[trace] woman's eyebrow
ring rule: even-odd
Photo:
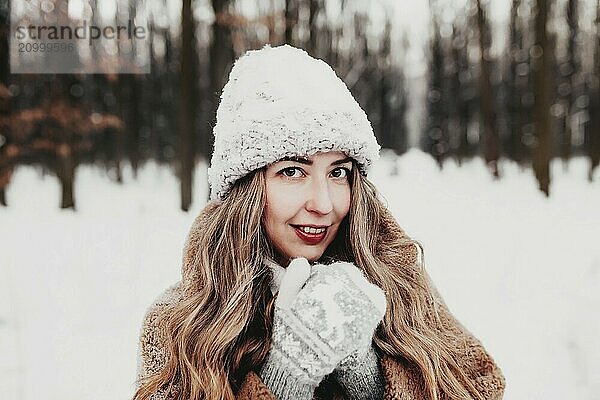
[[[342,159],[332,162],[331,165],[338,165],[353,161],[352,160],[352,158],[348,157],[343,159]]]
[[[280,160],[281,161],[288,161],[297,162],[301,164],[310,165],[314,164],[312,163],[314,162],[309,159],[304,157],[292,156],[288,156],[290,157],[285,157]],[[353,161],[352,160],[352,158],[348,157],[341,159],[335,161],[330,164],[332,165],[338,165]]]
[[[289,156],[281,159],[280,161],[291,161],[296,162],[307,165],[312,165],[313,163],[312,161],[307,158],[303,157],[293,156]]]

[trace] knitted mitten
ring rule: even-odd
[[[377,355],[372,345],[372,336],[377,326],[374,326],[370,336],[364,336],[364,341],[356,346],[359,348],[353,352],[339,363],[334,371],[337,381],[344,387],[349,398],[354,400],[371,399],[379,399],[383,398],[384,386],[384,379],[379,367]]]
[[[386,301],[382,290],[369,282],[354,264],[340,262],[329,265],[316,265],[311,268],[306,259],[294,259],[287,268],[281,284],[275,305],[272,344],[271,349],[260,372],[263,381],[279,399],[311,399],[314,390],[324,376],[332,372],[338,363],[357,350],[364,348],[364,343],[371,341],[373,332],[385,313]]]
[[[346,358],[338,365],[334,371],[336,379],[342,386],[345,390],[349,398],[354,400],[379,399],[383,398],[385,382],[379,366],[377,354],[371,345],[367,351],[356,351]]]

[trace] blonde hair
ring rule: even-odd
[[[262,363],[270,348],[274,299],[269,288],[271,272],[262,262],[264,255],[274,255],[262,226],[262,215],[265,202],[265,178],[263,168],[237,181],[227,198],[220,204],[210,203],[204,211],[207,215],[206,223],[199,232],[193,268],[192,287],[186,287],[182,299],[170,307],[164,322],[167,352],[167,361],[161,371],[143,380],[133,400],[145,400],[159,390],[176,393],[177,398],[193,400],[233,399],[246,374]],[[358,172],[358,168],[353,168],[350,181],[352,194],[350,210],[333,241],[321,258],[351,261],[361,268],[370,281],[383,289],[388,300],[386,313],[374,336],[375,345],[383,352],[406,361],[421,376],[425,391],[432,400],[446,399],[482,398],[456,362],[453,348],[448,342],[443,323],[438,316],[432,288],[422,265],[406,255],[414,253],[419,244],[406,236],[378,197],[375,187]]]

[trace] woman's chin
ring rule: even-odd
[[[311,252],[305,252],[304,255],[300,256],[305,258],[311,263],[313,263],[319,260],[323,254],[323,251],[316,251],[318,252],[313,251]]]
[[[314,248],[311,252],[310,250],[304,251],[299,251],[292,253],[294,255],[290,257],[290,261],[291,259],[300,258],[305,258],[311,263],[315,262],[319,260],[323,254],[323,251],[315,251],[315,249]]]

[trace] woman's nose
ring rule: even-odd
[[[326,179],[313,179],[308,190],[308,198],[306,204],[306,209],[321,214],[329,214],[333,209],[333,203],[331,197],[328,183]]]

